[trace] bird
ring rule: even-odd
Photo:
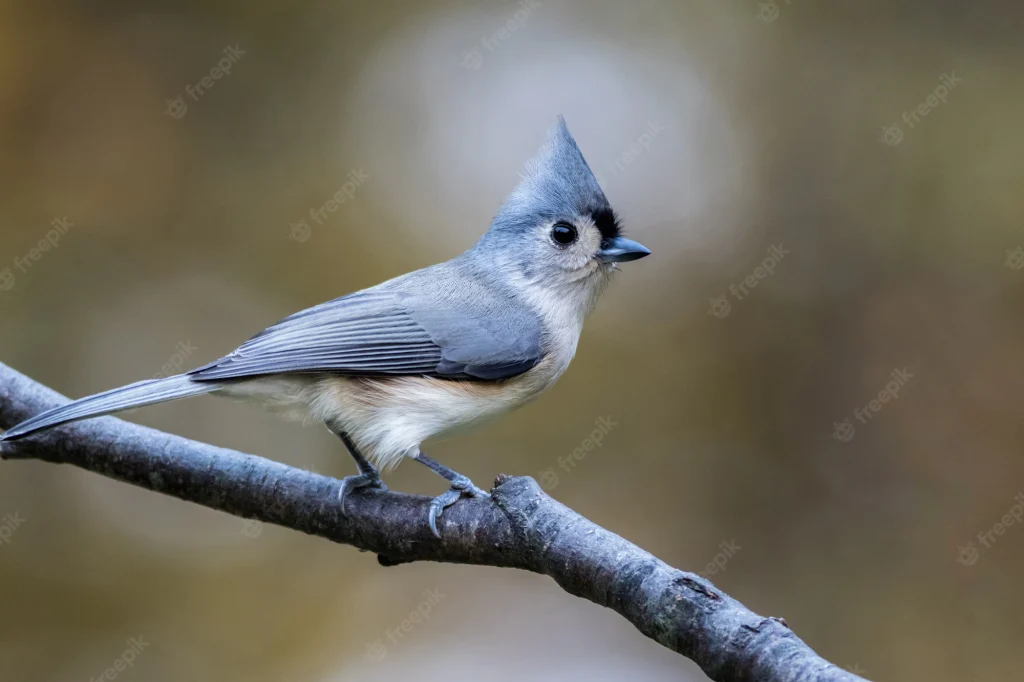
[[[437,517],[462,497],[489,497],[469,479],[424,454],[422,442],[450,435],[524,405],[554,384],[573,360],[584,323],[619,264],[650,255],[646,247],[622,235],[620,221],[560,115],[537,155],[526,166],[519,183],[502,204],[484,235],[469,249],[451,260],[414,271],[296,313],[259,332],[228,355],[179,375],[142,381],[76,400],[23,421],[0,435],[0,443],[10,443],[62,424],[206,393],[257,402],[287,418],[322,423],[344,443],[359,472],[342,479],[337,497],[343,517],[346,498],[357,488],[387,489],[380,475],[406,459],[417,460],[448,481],[449,488],[429,502],[427,524],[438,539]]]

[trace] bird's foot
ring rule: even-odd
[[[441,536],[436,523],[437,517],[441,515],[446,508],[454,504],[463,496],[489,498],[489,493],[475,486],[467,476],[457,475],[451,481],[451,487],[445,492],[431,500],[429,508],[428,523],[433,534],[440,540]]]
[[[352,491],[360,488],[371,487],[386,491],[387,487],[382,481],[378,472],[374,471],[369,471],[356,475],[348,476],[342,479],[338,495],[338,500],[342,516],[347,516],[345,509],[345,504],[346,498]]]

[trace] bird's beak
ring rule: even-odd
[[[598,260],[605,263],[623,262],[636,260],[644,257],[650,254],[651,251],[638,242],[622,237],[617,237],[602,241],[602,247],[597,256]]]

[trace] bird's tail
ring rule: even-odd
[[[132,408],[208,393],[222,387],[214,382],[195,382],[185,374],[165,378],[146,380],[83,398],[44,412],[20,423],[0,435],[0,442],[17,440],[37,432],[73,421],[110,414]]]

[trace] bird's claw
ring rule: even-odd
[[[446,508],[454,504],[463,496],[489,498],[490,494],[474,485],[469,478],[461,475],[452,480],[450,488],[440,495],[432,499],[429,506],[428,523],[432,533],[440,540],[441,535],[437,527],[437,519]]]
[[[383,482],[377,472],[366,472],[358,475],[348,476],[342,479],[340,488],[338,494],[338,502],[342,516],[347,516],[345,509],[345,502],[347,497],[352,491],[360,488],[371,487],[386,491],[387,487]]]

